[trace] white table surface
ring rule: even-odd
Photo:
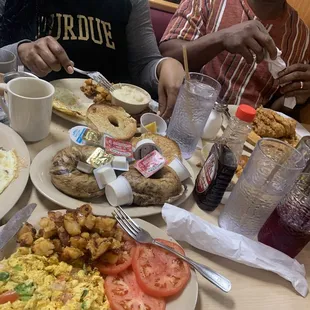
[[[199,295],[196,310],[216,309],[219,310],[235,309],[240,310],[273,310],[276,308],[283,310],[290,310],[294,309],[303,310],[310,310],[310,294],[305,298],[298,295],[289,282],[270,272],[248,267],[217,256],[196,249],[187,244],[182,243],[188,256],[197,261],[206,265],[222,274],[232,281],[232,290],[229,294],[224,293],[215,287],[198,274],[199,286]],[[29,143],[28,146],[31,158],[32,159],[43,149],[53,143],[62,141],[68,138],[67,131],[75,125],[63,120],[57,116],[53,115],[50,135],[45,139],[37,143]],[[37,208],[34,212],[44,210],[60,209],[60,207],[51,202],[39,193],[34,187],[30,179],[25,191],[16,205],[4,218],[3,222],[7,221],[16,211],[31,202],[37,204]],[[222,207],[211,213],[207,213],[201,210],[196,204],[192,196],[180,206],[191,212],[214,224],[217,224],[217,219]],[[304,264],[307,272],[307,280],[310,285],[310,243],[300,254],[297,259],[300,263]],[[158,227],[164,230],[167,226],[160,215],[143,218]],[[200,162],[200,153],[197,151],[193,158],[189,161],[196,174],[199,170],[196,165]]]

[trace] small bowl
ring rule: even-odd
[[[152,100],[150,94],[143,89],[137,86],[130,84],[122,83],[120,84],[116,84],[112,86],[116,89],[122,88],[121,87],[123,86],[127,86],[134,89],[143,94],[146,98],[147,99],[143,102],[139,103],[140,102],[134,103],[126,102],[126,101],[116,98],[113,94],[114,91],[111,91],[112,101],[113,104],[123,107],[126,111],[128,113],[132,115],[135,115],[140,113],[146,109],[151,101]]]
[[[166,135],[167,128],[167,124],[165,120],[161,117],[156,114],[152,113],[146,113],[142,115],[140,119],[141,133],[144,133],[149,131],[144,127],[147,125],[151,123],[155,122],[157,127],[157,134],[164,136]]]

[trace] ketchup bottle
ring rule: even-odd
[[[214,211],[220,203],[226,190],[232,179],[236,171],[243,147],[248,135],[252,128],[251,124],[255,118],[256,110],[250,106],[242,104],[238,108],[235,116],[230,119],[230,121],[221,138],[218,142],[214,144],[207,159],[197,177],[195,186],[194,195],[196,202],[201,209],[208,211]]]

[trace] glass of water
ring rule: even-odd
[[[242,174],[234,188],[226,205],[219,218],[219,226],[226,229],[243,235],[252,239],[256,237],[259,231],[280,201],[290,190],[301,173],[305,166],[305,160],[300,152],[282,141],[273,139],[261,139],[257,144]]]
[[[174,110],[167,131],[167,136],[177,142],[185,159],[189,159],[194,152],[200,137],[201,137],[204,127],[212,110],[221,88],[220,84],[215,80],[205,75],[197,73],[190,73],[190,81],[185,80],[180,90]]]

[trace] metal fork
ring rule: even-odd
[[[75,67],[74,66],[74,71],[87,76],[92,79],[96,82],[104,87],[109,91],[111,92],[111,91],[115,90],[115,88],[100,72],[96,71],[84,71]]]
[[[228,279],[214,271],[204,265],[200,264],[185,256],[177,252],[171,248],[153,239],[151,235],[146,231],[136,224],[125,212],[121,207],[116,207],[114,210],[113,215],[119,224],[124,230],[130,236],[139,243],[143,243],[152,244],[162,248],[174,254],[189,264],[193,268],[198,271],[201,275],[212,283],[219,288],[225,292],[229,292],[231,289],[231,283]]]

